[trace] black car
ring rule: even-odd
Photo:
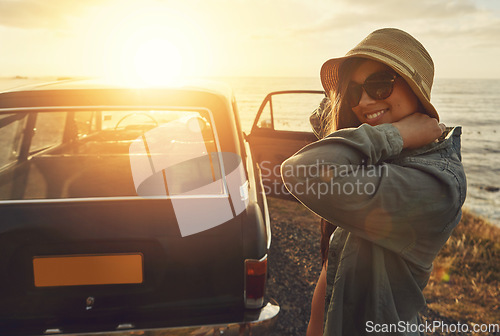
[[[271,241],[269,214],[260,170],[241,127],[234,97],[229,89],[210,84],[163,89],[132,89],[70,80],[0,93],[0,292],[0,335],[81,334],[140,335],[263,335],[271,329],[279,311],[277,303],[265,296],[268,254]],[[255,136],[247,136],[261,149],[258,133],[266,135],[265,128],[258,128]]]

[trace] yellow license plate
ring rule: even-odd
[[[139,284],[143,282],[143,255],[140,253],[133,253],[129,254],[89,255],[44,256],[35,256],[33,259],[34,281],[35,287],[74,286],[91,285],[132,284]]]

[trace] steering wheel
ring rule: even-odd
[[[155,126],[159,126],[159,124],[157,120],[150,114],[145,112],[140,112],[142,113],[131,113],[121,118],[117,123],[114,128],[116,130],[123,121],[130,117],[139,115],[143,115],[147,117],[152,120],[155,125]]]

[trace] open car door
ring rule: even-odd
[[[266,195],[282,198],[290,198],[290,195],[282,182],[280,168],[282,162],[306,145],[317,140],[316,136],[313,132],[309,120],[310,115],[320,104],[325,95],[324,91],[310,90],[295,90],[291,91],[278,91],[269,93],[265,98],[259,109],[250,133],[247,137],[254,159],[260,167]]]

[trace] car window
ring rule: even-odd
[[[315,92],[303,92],[277,93],[269,97],[256,124],[259,129],[273,129],[279,131],[288,131],[311,132],[311,127],[308,122],[309,115],[318,107],[325,95],[320,91]]]
[[[118,129],[132,129],[137,125],[153,125],[147,132],[136,138],[129,148],[131,167],[135,185],[140,196],[169,196],[209,194],[223,194],[224,190],[221,178],[221,159],[218,152],[210,116],[205,113],[186,111],[171,111],[164,113],[157,112],[149,114],[139,113],[130,114],[121,118],[113,128]],[[109,114],[109,122],[119,119]]]
[[[263,129],[274,129],[273,120],[273,116],[271,110],[272,103],[268,101],[266,105],[263,107],[262,114],[261,114],[257,124],[257,127]]]
[[[25,164],[30,166],[25,169],[20,169],[14,174],[5,171],[0,179],[0,199],[7,200],[20,199],[44,199],[110,197],[184,197],[196,195],[222,195],[227,193],[223,161],[218,142],[211,112],[205,109],[193,110],[119,110],[38,112],[34,133],[29,149],[32,156]],[[9,122],[5,121],[1,132],[2,142],[11,146],[2,146],[0,166],[15,160],[23,128],[19,126],[21,119]]]
[[[78,138],[84,137],[97,130],[100,123],[99,119],[100,115],[98,111],[93,111],[85,112],[81,111],[74,114],[74,124],[77,134]]]
[[[33,135],[30,146],[30,153],[32,153],[52,146],[61,144],[63,139],[63,133],[65,128],[66,112],[43,112],[37,114]]]
[[[22,131],[26,122],[26,114],[16,113],[18,114],[0,114],[0,169],[16,161],[19,155],[22,136]]]

